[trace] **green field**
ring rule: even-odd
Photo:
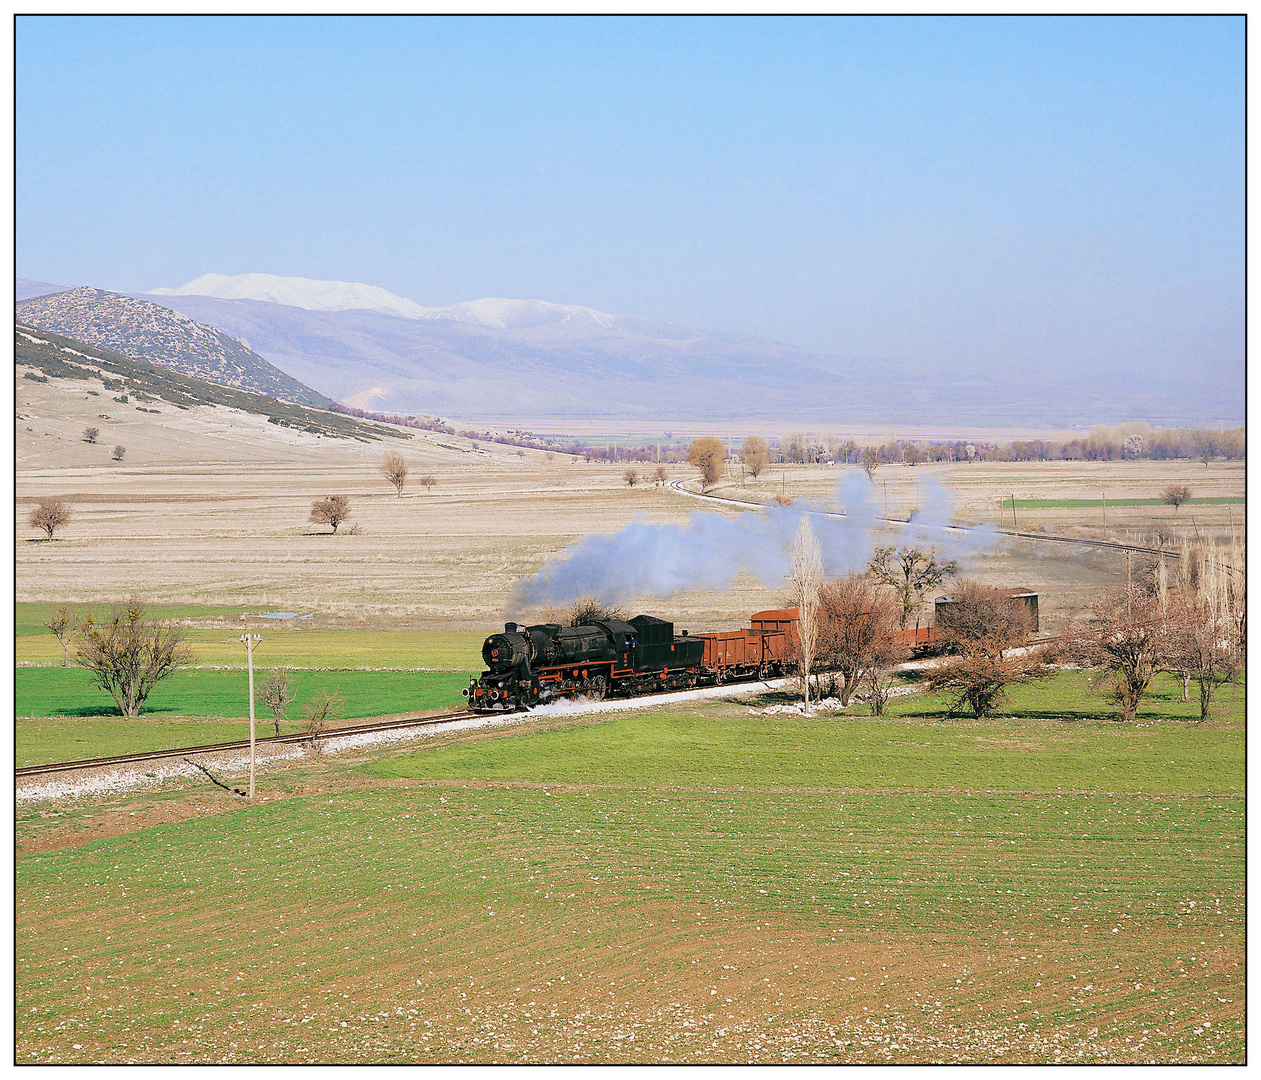
[[[177,672],[153,691],[138,720],[121,719],[111,698],[95,686],[89,673],[80,668],[25,668],[15,670],[16,758],[17,766],[174,747],[206,744],[248,737],[248,723],[222,723],[222,718],[248,719],[247,681],[242,671],[190,670]],[[342,696],[339,719],[369,717],[461,706],[469,675],[453,673],[330,671],[297,672],[293,677],[295,697],[286,714],[300,720],[304,706],[324,689]],[[256,697],[256,712],[260,732],[271,732],[270,713]]]
[[[183,605],[156,605],[145,608],[151,618],[174,621],[185,626],[185,636],[201,665],[245,667],[245,650],[238,637],[245,632],[261,634],[262,642],[256,648],[256,665],[262,667],[391,669],[465,672],[481,666],[481,645],[494,625],[483,632],[446,631],[322,629],[253,617],[260,610]],[[44,624],[60,604],[16,604],[16,659],[19,664],[60,665],[65,654]],[[99,619],[109,611],[109,605],[68,605],[76,623],[90,613]]]
[[[1058,676],[1047,692],[1083,718],[861,719],[765,716],[740,703],[550,720],[490,733],[454,735],[391,751],[263,769],[257,806],[196,782],[97,801],[19,806],[16,883],[16,1029],[18,1061],[920,1062],[925,1061],[1243,1061],[1244,767],[1241,695],[1207,726],[1152,716],[1129,726],[1091,717],[1075,676]]]

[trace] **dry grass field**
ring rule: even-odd
[[[481,631],[501,620],[512,587],[581,535],[617,530],[638,515],[649,522],[682,522],[699,509],[734,514],[652,486],[626,487],[622,467],[588,464],[565,457],[423,432],[395,445],[408,460],[412,481],[401,499],[376,471],[386,446],[281,430],[256,417],[211,407],[143,413],[60,379],[42,384],[19,381],[16,478],[17,600],[87,602],[136,594],[157,602],[320,612],[323,626]],[[999,522],[1001,499],[1153,498],[1169,482],[1186,481],[1197,496],[1243,497],[1243,463],[1118,463],[883,467],[876,474],[877,505],[892,517],[906,517],[929,478],[938,479],[954,498],[960,523]],[[988,580],[1037,588],[1051,624],[1098,589],[1124,580],[1125,560],[1113,552],[1009,539],[965,569]],[[781,595],[743,577],[729,593],[699,591],[643,604],[698,632],[732,626],[753,610],[777,604]],[[1242,521],[1242,505],[1108,509],[1108,536],[1138,540],[1156,527],[1221,531]],[[765,498],[778,491],[827,504],[844,469],[775,465],[749,491],[725,479],[718,492]],[[1104,536],[1098,510],[1070,508],[1017,511],[1019,528],[1082,537]],[[76,517],[53,542],[39,541],[24,519],[35,500],[56,495],[71,503]],[[353,517],[336,535],[306,522],[311,501],[332,492],[349,496]],[[96,446],[78,438],[89,423],[103,429]],[[414,483],[426,472],[439,481],[428,493]],[[115,442],[128,446],[123,462],[109,460]],[[685,466],[671,466],[672,476],[691,475]]]

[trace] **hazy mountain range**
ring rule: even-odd
[[[764,420],[785,423],[1003,426],[1064,426],[1136,419],[1188,426],[1242,419],[1242,387],[1232,385],[1227,372],[1181,381],[1122,369],[1093,371],[1088,380],[1044,366],[1034,372],[1013,368],[1001,375],[964,368],[944,371],[924,364],[820,355],[781,343],[536,300],[486,299],[430,308],[375,286],[258,274],[231,276],[208,274],[178,288],[137,295],[239,339],[286,374],[330,398],[364,408],[496,421],[613,417],[623,419]]]

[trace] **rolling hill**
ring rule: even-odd
[[[329,407],[331,400],[290,376],[251,349],[247,343],[161,305],[99,289],[82,287],[17,302],[17,320],[37,328],[125,356],[142,360],[221,385],[318,408]]]

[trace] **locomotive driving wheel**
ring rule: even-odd
[[[589,697],[596,702],[604,699],[607,686],[604,676],[596,676],[591,680],[590,685]]]

